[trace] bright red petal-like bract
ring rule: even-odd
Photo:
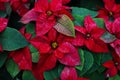
[[[32,63],[30,51],[28,47],[25,47],[25,48],[14,51],[10,53],[10,55],[13,59],[18,65],[21,71],[22,70],[32,70]]]
[[[74,67],[64,67],[63,71],[62,71],[60,76],[61,80],[88,80],[90,79],[84,78],[78,78],[76,70]]]
[[[8,19],[2,18],[0,18],[0,32],[1,32],[7,27]]]

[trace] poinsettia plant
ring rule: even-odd
[[[120,80],[120,0],[0,0],[0,80]]]

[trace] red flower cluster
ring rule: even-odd
[[[69,0],[35,0],[34,8],[30,8],[31,4],[30,5],[31,0],[0,0],[0,11],[6,11],[6,7],[5,3],[9,1],[12,11],[16,12],[21,18],[19,22],[23,23],[23,25],[27,25],[20,29],[18,33],[22,34],[28,43],[28,45],[24,47],[22,47],[12,50],[9,53],[9,57],[7,58],[12,58],[18,66],[20,70],[30,70],[33,74],[36,79],[37,80],[44,80],[44,73],[47,71],[54,69],[57,65],[58,64],[64,65],[64,67],[61,71],[59,76],[60,80],[91,80],[87,78],[82,78],[85,76],[78,76],[76,66],[81,66],[80,70],[85,68],[86,70],[86,67],[82,67],[87,63],[87,59],[82,59],[87,57],[83,53],[78,50],[80,48],[84,50],[85,49],[92,52],[93,53],[104,53],[111,52],[112,58],[112,59],[105,62],[101,63],[103,67],[107,68],[105,75],[107,77],[112,77],[116,75],[120,69],[120,4],[118,4],[113,0],[103,0],[104,4],[104,8],[101,8],[98,12],[97,18],[103,18],[105,23],[106,31],[104,28],[100,28],[94,20],[92,16],[88,15],[84,17],[83,26],[77,25],[74,26],[72,20],[75,20],[71,13],[71,8],[65,5],[71,1]],[[3,33],[7,26],[8,20],[6,15],[4,18],[0,16],[0,35]],[[33,56],[37,55],[33,55],[30,46],[33,46],[38,51],[39,55],[36,56],[39,57],[38,62],[35,63],[33,60]],[[115,38],[112,42],[107,42],[101,37],[107,32]],[[35,33],[33,32],[32,34],[32,29],[28,28],[31,32],[27,31],[28,23],[31,24],[35,24]],[[3,46],[1,46],[1,41],[0,44],[0,52],[4,51],[2,50]],[[64,33],[71,34],[76,34],[73,36],[69,36]],[[63,15],[67,16],[67,20]],[[82,20],[82,17],[79,19]],[[57,25],[57,29],[55,28]],[[72,21],[69,23],[67,22]],[[87,68],[90,67],[89,65]],[[72,28],[71,26],[72,23]],[[93,63],[95,62],[94,60]]]
[[[120,53],[120,4],[116,4],[115,0],[103,0],[105,5],[105,8],[103,8],[97,12],[99,12],[99,15],[96,17],[103,18],[105,20],[106,28],[108,32],[114,36],[115,36],[115,40],[109,43],[112,48],[113,48],[112,50],[113,54],[112,55],[114,59],[114,61],[111,60],[104,63],[103,66],[104,66],[109,69],[107,70],[106,74],[107,77],[112,77],[116,75],[117,73],[117,67],[119,71],[120,68],[119,67]]]

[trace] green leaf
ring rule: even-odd
[[[120,80],[120,76],[118,75],[115,76],[108,79],[110,80]]]
[[[98,12],[94,11],[84,8],[72,7],[72,15],[76,14],[84,17],[90,15],[92,17],[96,17],[98,14]]]
[[[101,64],[102,64],[107,61],[112,60],[112,56],[111,53],[103,53],[101,60]]]
[[[104,20],[101,18],[93,18],[93,19],[96,23],[98,26],[98,27],[103,28],[105,28]]]
[[[55,68],[52,70],[44,72],[44,76],[45,80],[53,80],[59,77],[58,72],[58,68]]]
[[[94,59],[90,51],[84,50],[84,57],[85,61],[84,62],[84,66],[82,70],[82,71],[79,72],[80,77],[81,76],[85,74],[92,66],[94,62]]]
[[[19,32],[15,29],[7,27],[8,28],[4,29],[6,30],[1,33],[0,34],[0,42],[2,46],[3,50],[11,51],[16,50],[20,48],[22,48],[28,45],[28,43],[26,39],[19,33],[21,32]]]
[[[60,64],[58,64],[54,69],[44,72],[44,76],[45,80],[53,80],[61,78],[60,77],[60,75],[64,67],[64,65]]]
[[[106,43],[110,43],[114,41],[115,39],[116,41],[116,37],[108,32],[107,31],[102,35],[101,39]]]
[[[101,65],[101,61],[103,54],[101,53],[98,54],[94,53],[92,54],[94,58],[94,62],[99,65]]]
[[[73,14],[74,20],[75,18],[74,24],[79,26],[83,26],[84,24],[84,17],[77,14]]]
[[[7,15],[5,11],[1,11],[0,9],[0,17],[6,17]]]
[[[81,49],[77,50],[79,51],[79,55],[81,60],[81,65],[77,66],[76,65],[76,69],[80,70],[81,72],[84,66],[84,51]]]
[[[55,26],[54,27],[57,31],[67,36],[71,36],[74,37],[75,36],[75,32],[74,25],[70,18],[66,15],[62,15],[60,19],[59,18]]]
[[[32,34],[32,37],[36,36],[35,35],[35,25],[32,23],[30,23],[26,25],[26,32]]]
[[[91,74],[85,75],[85,77],[87,77],[91,80],[106,80],[104,76],[104,74],[101,74],[96,71],[97,72],[95,72]]]
[[[6,60],[8,55],[7,53],[1,53],[0,56],[0,69],[2,67]]]
[[[22,80],[36,80],[31,71],[24,71],[22,76]]]
[[[96,71],[96,69],[97,71],[100,66],[101,65],[99,65],[95,63],[94,63],[90,69],[86,72],[86,74],[90,74]]]
[[[7,61],[6,66],[7,70],[13,78],[20,72],[18,65],[11,59]]]
[[[58,74],[59,76],[64,68],[64,65],[60,64],[58,66]]]
[[[107,69],[101,65],[98,69],[97,71],[100,73],[101,73],[105,70]]]
[[[39,56],[40,56],[39,52],[30,53],[32,54],[32,62],[37,63],[39,60]]]
[[[32,62],[36,63],[40,60],[39,59],[40,54],[36,48],[31,45],[29,45],[30,50],[32,57]]]

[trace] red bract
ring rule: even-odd
[[[75,66],[80,64],[80,58],[77,50],[73,45],[68,42],[63,41],[63,38],[61,34],[57,34],[56,30],[53,29],[49,31],[48,36],[46,36],[36,37],[31,40],[31,44],[37,48],[39,50],[40,54],[40,59],[38,65],[39,71],[37,72],[41,73],[45,72],[43,71],[49,70],[55,67],[57,59],[60,63],[61,63],[65,65],[71,66]]]
[[[2,18],[0,18],[0,31],[1,33],[4,29],[5,31],[6,26],[7,28],[8,19]],[[2,46],[0,44],[0,51],[2,51]]]
[[[65,15],[71,16],[71,14],[65,9],[70,9],[67,7],[62,5],[62,0],[53,0],[50,2],[47,1],[49,0],[39,0],[35,3],[35,7],[27,13],[22,17],[21,22],[27,24],[25,23],[29,23],[31,21],[36,21],[36,34],[39,36],[46,34],[55,24],[57,19],[61,17],[60,16],[63,14],[67,14]]]
[[[61,73],[60,78],[61,76],[61,80],[90,80],[86,78],[78,78],[77,73],[75,69],[76,68],[70,67],[65,67]]]
[[[10,57],[14,58],[13,59],[18,65],[21,70],[32,70],[32,60],[29,48],[30,47],[26,47],[15,51],[10,52]],[[20,31],[26,38],[28,41],[30,39],[31,35],[32,34],[26,33],[25,32],[25,27],[23,27]]]
[[[10,0],[0,0],[0,2],[8,2]]]
[[[112,51],[112,54],[114,62],[118,70],[120,70],[120,56],[119,58],[118,53],[117,55],[115,51]]]
[[[0,32],[1,32],[7,27],[8,19],[2,18],[0,18]]]
[[[113,22],[107,22],[106,25],[107,30],[112,34],[115,35],[116,39],[116,40],[109,44],[115,49],[116,52],[119,56],[120,58],[120,18],[118,18]]]
[[[65,4],[69,3],[71,0],[62,0],[62,3]]]
[[[112,77],[116,75],[118,71],[119,69],[120,71],[120,69],[116,67],[119,65],[120,65],[120,63],[116,63],[118,62],[114,63],[114,61],[110,60],[106,62],[102,65],[107,68],[108,68],[108,69],[105,74],[107,78],[108,77]]]
[[[112,18],[114,19],[120,17],[120,4],[116,4],[115,1],[116,0],[103,0],[104,2],[105,8],[103,8],[98,11],[99,13],[98,17],[102,18],[108,21],[109,20]]]
[[[10,53],[10,57],[12,57],[14,61],[18,64],[20,70],[32,70],[32,63],[31,58],[30,51],[28,47],[26,47],[15,51],[13,51]]]
[[[0,10],[5,10],[4,2],[8,2],[10,0],[0,0]]]
[[[28,0],[11,0],[10,2],[12,9],[16,12],[21,16],[22,16],[29,11],[29,6],[27,4],[29,3],[26,3],[30,1]]]
[[[85,45],[88,49],[94,52],[108,52],[108,49],[106,44],[101,40],[100,39],[100,38],[105,31],[104,30],[104,29],[97,27],[96,23],[94,22],[90,16],[86,16],[84,22],[84,26],[86,27],[75,26],[77,27],[75,27],[77,32],[76,33],[76,38],[72,41],[74,41],[73,44],[75,44],[77,46],[81,46]]]

